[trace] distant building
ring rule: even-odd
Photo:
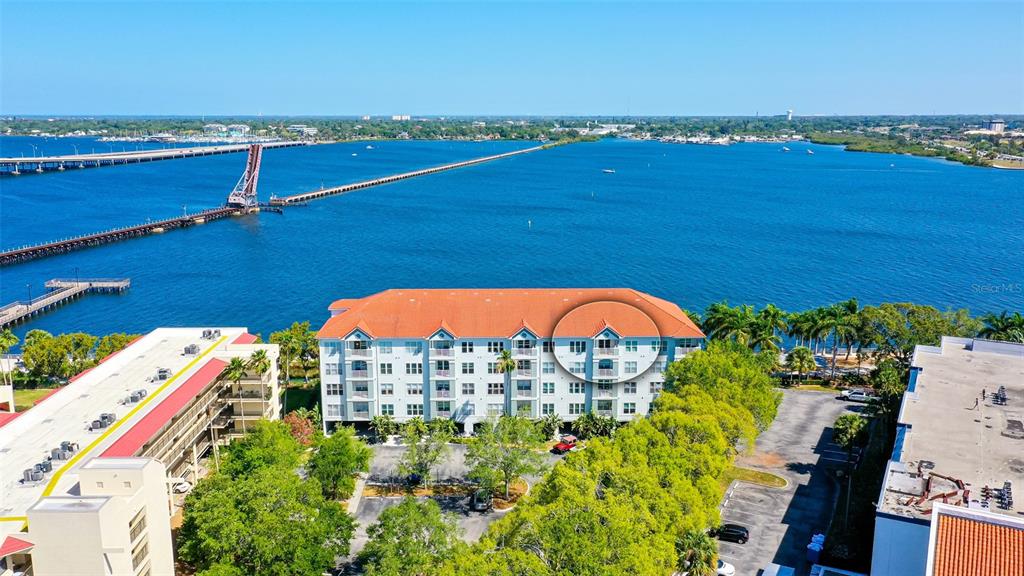
[[[1005,130],[1006,124],[1004,120],[1000,119],[993,119],[988,121],[986,125],[986,129],[994,133],[1003,133]]]
[[[295,124],[287,126],[287,130],[290,132],[299,134],[305,136],[314,136],[318,134],[318,128],[308,126],[304,124]]]
[[[250,126],[243,124],[231,124],[226,127],[228,132],[232,135],[242,136],[247,135],[250,131]]]
[[[228,127],[223,124],[217,123],[204,124],[203,129],[204,133],[213,134],[224,133],[228,131]]]
[[[360,117],[362,121],[368,121],[372,118],[368,115],[364,115]]]
[[[508,413],[537,419],[555,413],[568,422],[590,412],[624,421],[645,416],[662,388],[666,364],[700,348],[705,336],[677,305],[632,289],[537,289],[441,289],[389,290],[362,298],[337,300],[330,307],[331,316],[318,333],[325,430],[329,432],[341,422],[365,422],[378,415],[390,415],[398,420],[451,418],[467,432],[486,418]],[[504,350],[510,351],[517,367],[505,374],[497,369],[497,356]]]
[[[486,127],[486,122],[484,121],[475,121],[471,123],[473,127]]]
[[[787,121],[792,121],[793,111],[793,110],[789,109],[791,110],[787,110]]]
[[[392,121],[407,121],[411,120],[411,116],[409,115],[392,115],[391,118]]]
[[[1015,503],[1011,492],[1024,490],[1024,421],[1020,403],[1024,397],[1024,344],[944,337],[939,346],[918,346],[913,355],[911,373],[898,416],[896,438],[877,502],[871,576],[901,576],[918,573],[932,576],[1022,574],[1019,554],[1024,548],[1024,524],[1021,503]],[[1008,537],[998,546],[985,535],[994,526],[1006,526]],[[943,558],[955,558],[953,565],[979,567],[972,571],[952,571]],[[947,504],[947,521],[938,513],[940,504]],[[1016,563],[1017,572],[998,569]],[[1013,541],[1018,555],[1012,559]],[[954,525],[948,531],[945,522]]]

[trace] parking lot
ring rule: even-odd
[[[832,442],[832,424],[843,412],[861,410],[862,406],[837,400],[833,394],[809,391],[785,391],[782,405],[772,427],[759,437],[755,453],[738,457],[737,464],[744,467],[767,471],[786,478],[789,483],[786,488],[771,488],[740,482],[734,483],[727,492],[722,508],[722,522],[740,524],[750,529],[750,540],[745,544],[719,542],[720,557],[735,566],[737,575],[756,576],[770,562],[796,568],[797,574],[808,575],[811,565],[806,559],[806,547],[812,535],[827,530],[837,492],[832,469],[845,463],[846,453]]]

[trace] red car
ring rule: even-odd
[[[571,436],[563,436],[560,442],[553,447],[551,451],[556,454],[564,454],[573,450],[576,446],[577,437]]]

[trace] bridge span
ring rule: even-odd
[[[96,292],[122,292],[128,289],[131,283],[129,278],[106,279],[96,278],[84,279],[51,279],[45,283],[47,292],[42,295],[27,301],[17,301],[0,307],[0,329],[26,320],[31,317],[68,302],[81,295]]]
[[[249,151],[251,144],[230,144],[228,145],[204,146],[150,150],[57,156],[22,157],[0,158],[0,175],[12,175],[28,174],[126,164],[214,155]],[[261,143],[262,148],[279,148],[311,145],[311,142],[297,141]]]

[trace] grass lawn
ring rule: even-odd
[[[734,466],[730,466],[722,475],[718,480],[723,491],[728,488],[733,480],[737,480],[769,487],[782,488],[787,485],[787,481],[782,477],[766,472]]]
[[[32,389],[14,389],[14,400],[16,411],[20,412],[33,407],[36,402],[53,391],[55,388],[36,388]]]

